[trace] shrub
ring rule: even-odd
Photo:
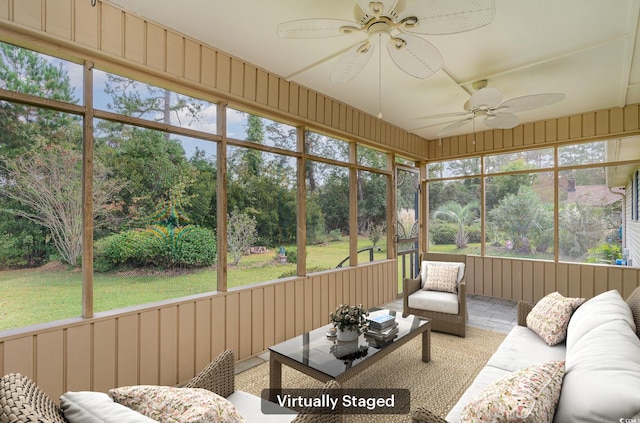
[[[98,240],[95,244],[95,255],[94,269],[102,273],[116,268],[129,266],[138,267],[154,266],[163,267],[202,267],[212,265],[215,261],[217,251],[215,233],[208,229],[192,225],[174,229],[170,234],[165,228],[157,227],[127,231]]]
[[[616,244],[608,243],[603,243],[596,247],[588,249],[588,256],[585,262],[590,263],[600,263],[613,264],[616,259],[621,259],[622,255],[621,246]]]
[[[287,258],[287,262],[290,263],[297,263],[297,249],[293,248],[291,249],[287,248],[286,250],[285,248],[285,254]]]

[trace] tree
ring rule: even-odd
[[[553,221],[552,214],[539,199],[535,192],[530,187],[521,187],[517,194],[510,194],[503,198],[497,207],[487,213],[489,222],[494,225],[501,231],[505,233],[514,243],[514,248],[517,252],[526,253],[532,253],[530,242],[533,239],[543,239],[553,227]]]
[[[82,156],[78,151],[67,149],[61,146],[48,145],[41,149],[35,149],[12,160],[0,164],[0,168],[6,176],[7,180],[0,191],[3,196],[16,200],[26,208],[11,210],[12,215],[26,218],[48,229],[54,244],[63,260],[73,266],[77,265],[82,251]],[[97,221],[106,216],[110,209],[108,205],[115,197],[120,182],[108,177],[106,170],[99,162],[94,162],[94,217]]]
[[[465,248],[468,244],[469,240],[469,236],[465,231],[465,227],[478,218],[477,212],[479,213],[480,206],[478,201],[474,201],[463,206],[455,202],[449,202],[442,205],[434,212],[433,217],[435,218],[442,217],[446,220],[450,220],[458,224],[458,232],[455,238],[457,248]]]
[[[227,238],[228,249],[233,258],[233,265],[237,265],[244,254],[257,240],[256,220],[243,212],[239,212],[236,208],[232,213],[228,215],[227,230]]]

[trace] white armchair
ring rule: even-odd
[[[403,312],[431,319],[432,330],[465,337],[466,333],[467,310],[466,303],[466,282],[465,277],[466,255],[435,253],[423,252],[421,256],[421,269],[416,279],[403,279]]]

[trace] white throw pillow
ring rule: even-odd
[[[93,422],[116,423],[152,423],[157,421],[152,419],[125,406],[115,402],[105,393],[101,392],[87,391],[74,392],[70,391],[63,394],[60,398],[60,406],[66,419],[71,423],[89,423]]]

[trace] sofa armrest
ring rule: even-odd
[[[518,318],[517,323],[519,326],[523,326],[526,327],[527,325],[526,320],[527,316],[534,306],[536,304],[520,300],[518,303]]]
[[[319,413],[314,413],[313,407],[307,407],[301,411],[298,415],[291,423],[338,423],[342,422],[342,415],[338,414],[333,414],[329,412]],[[340,389],[340,384],[334,380],[330,380],[316,393],[315,397],[320,397],[324,394],[328,394],[331,389]]]
[[[233,350],[225,350],[196,376],[181,386],[187,388],[202,388],[213,392],[226,398],[235,391],[235,362]]]
[[[422,407],[417,407],[411,414],[411,419],[412,423],[447,423],[446,420],[436,415],[427,409]]]
[[[408,278],[403,278],[403,302],[404,310],[406,311],[408,307],[408,296],[412,294],[420,289],[421,278],[419,273],[416,278],[412,279]]]

